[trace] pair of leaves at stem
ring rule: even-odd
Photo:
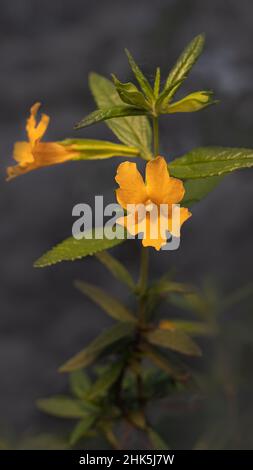
[[[70,389],[73,396],[56,396],[45,399],[41,399],[37,401],[38,408],[45,413],[61,418],[72,419],[79,419],[71,433],[69,442],[72,447],[81,439],[94,436],[99,432],[104,431],[104,424],[110,425],[108,418],[117,418],[117,409],[110,409],[110,405],[105,407],[99,404],[98,398],[107,394],[109,389],[116,381],[121,371],[122,364],[116,362],[111,368],[107,367],[106,372],[102,371],[97,380],[93,384],[90,380],[87,374],[82,370],[75,371],[70,374]],[[156,449],[168,449],[167,445],[157,432],[149,426],[147,432],[152,445]],[[137,421],[140,428],[138,414],[133,412],[131,417]],[[156,380],[153,385],[160,388],[159,381]]]
[[[153,88],[127,49],[126,52],[130,66],[139,85],[140,89],[134,84],[130,82],[126,83],[121,83],[114,74],[112,76],[113,82],[118,93],[121,103],[114,106],[101,107],[86,117],[76,125],[76,128],[86,127],[95,123],[119,117],[146,115],[152,117],[156,117],[162,114],[168,114],[180,112],[194,112],[203,109],[216,101],[212,101],[212,92],[206,91],[201,91],[193,93],[176,102],[171,104],[171,101],[176,92],[186,78],[190,70],[198,58],[202,51],[204,43],[204,35],[199,35],[193,39],[183,52],[170,73],[167,78],[164,88],[160,94],[160,68],[157,69]]]
[[[80,370],[71,373],[69,377],[70,379],[70,388],[74,398],[67,396],[55,396],[50,398],[38,400],[37,405],[40,410],[48,414],[62,418],[80,419],[70,435],[70,445],[73,446],[83,437],[89,437],[96,434],[100,423],[103,419],[104,410],[103,405],[99,400],[107,394],[108,390],[117,379],[122,367],[121,363],[114,364],[104,372],[92,383],[87,375],[84,371]],[[106,410],[110,411],[107,406]]]
[[[90,284],[78,280],[76,287],[102,308],[110,316],[119,322],[110,329],[105,331],[99,336],[86,348],[71,359],[59,369],[63,372],[67,372],[88,366],[95,360],[105,353],[113,352],[120,342],[123,344],[123,340],[126,340],[128,344],[132,341],[137,331],[137,319],[133,313],[117,299],[111,296],[99,288]],[[143,340],[149,343],[162,347],[168,348],[177,352],[188,355],[201,355],[200,351],[198,347],[188,334],[184,332],[184,324],[177,328],[175,324],[172,330],[168,330],[159,328],[155,328],[150,331],[143,333]],[[188,324],[186,327],[190,329]],[[197,334],[198,328],[195,332]]]

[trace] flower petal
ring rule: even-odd
[[[160,217],[156,218],[156,219],[149,215],[147,215],[146,220],[146,230],[144,231],[144,235],[142,240],[142,244],[145,248],[149,246],[154,248],[158,251],[160,250],[162,246],[166,245],[167,241],[167,235],[162,233],[162,231],[160,225]]]
[[[179,237],[180,235],[180,229],[184,222],[192,216],[192,214],[187,208],[181,207],[180,208],[180,226],[176,225],[172,223],[172,218],[173,217],[169,216],[168,221],[168,229],[171,234],[176,237]]]
[[[50,119],[48,115],[42,114],[40,122],[37,125],[36,121],[36,117],[38,110],[41,105],[41,103],[37,102],[31,107],[30,111],[30,115],[28,119],[27,118],[26,129],[29,141],[31,142],[32,146],[34,145],[36,141],[40,140],[45,133],[47,129]]]
[[[171,203],[169,204],[181,202],[185,192],[182,180],[180,180],[169,176],[168,166],[166,161],[163,157],[159,156],[153,160],[149,161],[146,166],[146,181],[147,189],[149,197],[155,204]]]
[[[157,212],[153,213],[146,213],[144,217],[140,217],[139,222],[136,216],[137,214],[131,213],[124,217],[121,217],[116,220],[117,223],[123,226],[127,229],[127,232],[133,236],[143,233],[142,244],[145,247],[153,247],[157,250],[160,250],[162,246],[166,245],[167,239],[167,231],[164,235],[160,227],[160,220],[159,215],[157,218]]]
[[[14,158],[19,164],[24,165],[28,163],[33,163],[34,161],[34,157],[32,153],[31,143],[27,142],[16,142],[14,145],[13,156]]]
[[[144,183],[143,179],[137,168],[136,163],[128,162],[124,162],[119,165],[115,179],[118,184],[119,184],[120,188],[116,190],[116,195],[118,203],[124,208],[126,209],[128,204],[144,204],[147,199],[147,194],[146,187]]]

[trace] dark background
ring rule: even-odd
[[[0,387],[0,434],[18,437],[52,430],[57,424],[37,411],[35,404],[37,398],[65,390],[67,378],[57,374],[57,367],[81,348],[109,322],[104,313],[75,291],[72,284],[75,277],[95,281],[125,298],[127,294],[93,258],[41,270],[32,268],[33,261],[55,244],[70,235],[72,222],[71,212],[74,204],[81,202],[93,203],[95,194],[103,194],[108,202],[114,202],[112,183],[119,160],[71,163],[41,170],[21,177],[7,184],[4,180],[6,167],[12,163],[12,147],[14,142],[25,138],[25,122],[30,105],[39,99],[43,104],[43,111],[52,117],[46,138],[53,141],[73,136],[97,138],[112,138],[111,134],[104,124],[78,132],[72,130],[74,123],[95,108],[87,84],[88,72],[94,70],[107,76],[114,71],[124,82],[131,77],[123,48],[128,47],[151,79],[157,65],[161,66],[164,77],[185,45],[197,34],[205,31],[207,38],[205,51],[184,87],[184,92],[212,88],[222,103],[201,113],[176,115],[163,119],[161,125],[162,153],[169,159],[199,145],[252,147],[252,44],[252,36],[253,0],[211,0],[101,1],[71,0],[22,0],[13,2],[0,0],[0,73],[1,165],[1,236]],[[152,278],[176,266],[178,279],[201,285],[210,277],[224,294],[246,284],[252,279],[252,239],[253,217],[251,207],[253,192],[251,171],[242,171],[228,176],[216,190],[194,208],[192,219],[184,226],[181,247],[177,252],[152,253]],[[247,424],[253,416],[251,398],[253,389],[251,375],[252,341],[250,333],[247,340],[238,339],[238,326],[244,325],[247,332],[252,328],[251,306],[250,302],[238,307],[234,315],[226,319],[225,333],[233,329],[232,336],[217,345],[226,344],[229,366],[237,365],[240,372],[247,363],[247,373],[241,381],[246,384],[239,407],[238,416],[247,415]],[[193,433],[197,438],[211,423],[210,412],[205,412],[198,430],[190,415],[191,428],[186,431],[184,413],[175,426],[178,439],[171,442],[180,447],[191,447]],[[136,273],[139,245],[130,241],[123,247],[113,252]],[[233,448],[253,445],[243,437]],[[213,350],[208,361],[215,370]],[[244,421],[238,432],[244,434],[246,425]],[[218,398],[216,411],[224,406]],[[218,419],[212,422],[222,432]],[[225,419],[225,428],[230,426],[229,417]]]

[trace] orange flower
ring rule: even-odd
[[[42,114],[40,122],[36,124],[36,115],[41,104],[38,102],[31,107],[29,119],[27,119],[26,128],[28,138],[28,142],[17,142],[14,146],[14,158],[18,164],[7,168],[7,178],[8,180],[20,175],[41,167],[61,163],[72,159],[78,157],[79,153],[70,146],[62,145],[56,142],[50,142],[42,143],[40,142],[47,129],[50,120],[49,116]]]
[[[185,191],[182,180],[170,177],[167,164],[163,157],[159,156],[148,162],[146,166],[146,185],[134,162],[124,162],[119,165],[115,179],[119,186],[116,192],[117,202],[125,209],[127,209],[127,215],[117,219],[117,223],[126,227],[129,233],[133,235],[143,232],[144,236],[142,242],[143,246],[153,246],[156,250],[160,250],[167,242],[167,231],[176,236],[180,235],[180,228],[174,226],[172,219],[173,215],[172,205],[178,203],[183,199]],[[192,215],[187,208],[180,207],[180,220],[179,227]]]

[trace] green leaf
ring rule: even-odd
[[[147,111],[143,110],[142,108],[138,108],[130,105],[120,105],[118,106],[98,109],[91,113],[74,126],[75,129],[80,129],[91,125],[97,123],[108,120],[108,119],[124,117],[129,116],[133,116],[146,115]]]
[[[115,118],[105,122],[107,125],[114,133],[124,144],[138,148],[143,157],[148,159],[152,157],[151,148],[151,142],[152,134],[150,125],[146,116],[133,116],[127,117]],[[119,96],[113,83],[104,77],[94,73],[90,73],[89,82],[91,90],[97,105],[100,108],[105,108],[113,106],[121,105],[122,101]]]
[[[128,83],[124,83],[120,82],[114,74],[112,74],[113,81],[119,95],[122,101],[128,104],[135,106],[139,108],[143,108],[144,110],[148,110],[151,108],[150,107],[144,96],[133,83],[129,82]]]
[[[249,168],[253,166],[253,149],[239,148],[205,147],[195,149],[183,156],[172,161],[169,165],[169,170],[171,175],[177,178],[184,179],[191,179],[218,176],[243,168]]]
[[[162,111],[164,114],[187,112],[195,112],[203,109],[212,104],[216,104],[218,101],[212,99],[213,92],[207,91],[198,91],[200,92],[195,92],[188,95],[182,99],[178,101],[172,103],[165,107]]]
[[[162,279],[154,283],[153,284],[151,288],[149,289],[149,293],[152,294],[159,295],[173,293],[187,293],[191,292],[193,288],[190,286],[186,284],[179,283],[168,280],[162,278]]]
[[[83,350],[69,360],[60,368],[60,372],[69,372],[78,369],[86,367],[99,357],[101,353],[109,347],[116,344],[126,338],[130,338],[133,333],[134,329],[134,325],[129,323],[118,323],[111,328],[103,332]]]
[[[184,81],[181,79],[172,84],[170,87],[166,88],[163,89],[163,90],[157,98],[155,105],[156,111],[159,113],[161,113],[165,108],[168,104],[182,83]]]
[[[84,236],[87,237],[80,240],[70,237],[65,240],[57,245],[38,259],[34,264],[34,267],[43,267],[53,265],[59,262],[64,261],[74,261],[107,249],[122,243],[126,239],[121,239],[117,238],[113,239],[109,239],[104,237],[104,228],[103,227],[91,230],[84,231]]]
[[[95,417],[93,416],[87,416],[86,418],[78,422],[74,429],[73,430],[70,437],[70,445],[73,446],[83,437],[85,437],[95,421]]]
[[[143,343],[141,346],[141,350],[143,351],[145,356],[144,357],[148,358],[154,364],[162,370],[164,371],[170,376],[179,381],[185,380],[188,374],[184,371],[173,365],[164,354],[161,353],[158,349],[147,343]]]
[[[169,450],[168,444],[167,444],[155,430],[149,427],[148,431],[148,435],[154,450]]]
[[[93,412],[97,412],[98,408],[94,405],[88,403],[81,400],[74,400],[64,396],[56,396],[51,398],[45,399],[40,399],[37,401],[37,405],[40,410],[48,414],[59,417],[66,418],[77,418],[86,417],[88,413]]]
[[[177,61],[175,65],[169,74],[168,79],[167,77],[165,88],[169,88],[179,80],[185,80],[187,77],[191,69],[197,60],[201,53],[203,49],[205,39],[203,34],[200,34],[193,39],[182,53]]]
[[[65,146],[70,147],[75,151],[79,152],[79,156],[74,159],[77,160],[90,160],[105,159],[113,157],[135,157],[139,155],[140,151],[136,147],[124,145],[107,141],[92,140],[84,139],[66,139],[58,143]]]
[[[188,293],[181,295],[174,294],[170,295],[167,299],[169,303],[179,308],[195,313],[198,317],[205,318],[209,315],[206,314],[210,311],[210,307],[206,299],[201,294],[197,292]]]
[[[120,375],[122,368],[124,364],[123,361],[114,364],[107,368],[106,372],[101,375],[93,385],[89,391],[88,395],[88,399],[92,400],[98,397],[103,396],[105,395],[112,386],[117,380]]]
[[[187,179],[184,183],[185,193],[183,200],[181,202],[182,206],[190,207],[194,204],[200,201],[210,193],[222,180],[224,176],[213,176],[211,177],[191,179]]]
[[[154,84],[154,94],[155,98],[158,98],[160,89],[160,67],[157,67],[156,72]]]
[[[87,374],[84,371],[80,370],[76,370],[70,374],[70,379],[69,377],[70,383],[70,387],[72,392],[76,397],[81,399],[85,397],[87,394],[87,390],[91,387],[91,383],[89,378]]]
[[[81,281],[75,281],[74,285],[83,293],[86,295],[97,304],[109,315],[113,318],[122,322],[131,322],[135,323],[136,319],[130,310],[113,297],[109,295],[101,289],[91,284]]]
[[[117,279],[128,286],[131,290],[135,290],[135,284],[129,272],[122,263],[121,263],[115,258],[106,251],[101,251],[103,252],[98,253],[95,255],[97,258],[113,275]]]
[[[194,356],[200,356],[201,352],[199,348],[195,342],[187,335],[181,331],[176,330],[163,330],[158,328],[148,333],[147,334],[147,340],[153,344],[173,350],[179,352],[183,354]]]
[[[128,58],[129,64],[141,88],[144,93],[148,99],[152,100],[154,98],[154,94],[152,88],[147,79],[142,72],[131,54],[126,48],[125,51]]]
[[[217,332],[217,328],[213,325],[206,323],[202,322],[192,321],[178,320],[170,319],[168,324],[173,324],[176,330],[179,330],[184,332],[190,335],[191,336],[204,336],[213,335]],[[160,326],[162,329],[162,325],[166,325],[166,320],[160,322]]]

